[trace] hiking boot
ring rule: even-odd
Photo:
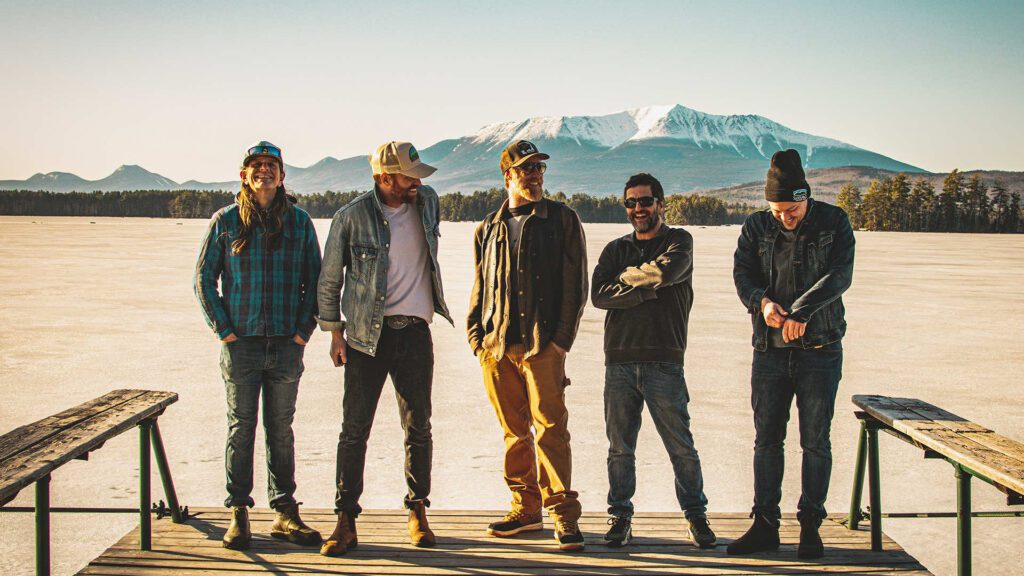
[[[232,517],[228,528],[223,538],[222,543],[223,547],[235,550],[244,550],[249,547],[251,539],[251,533],[249,524],[248,511],[247,507],[243,506],[232,506],[231,511]]]
[[[421,501],[417,501],[413,503],[409,513],[408,528],[411,545],[418,547],[431,547],[435,545],[436,541],[435,535],[430,528],[427,520],[425,503]]]
[[[717,542],[717,538],[710,526],[706,517],[702,516],[688,518],[688,535],[695,546],[702,549],[713,548]]]
[[[513,536],[522,532],[543,530],[542,516],[540,511],[531,514],[520,510],[510,511],[502,520],[490,524],[487,528],[487,533],[492,536],[503,537]]]
[[[555,531],[554,535],[560,550],[567,551],[576,551],[583,550],[585,546],[585,541],[576,521],[564,520],[557,520],[555,523]]]
[[[823,557],[824,553],[823,544],[819,534],[820,519],[804,517],[800,519],[801,530],[799,543],[797,551],[797,555],[799,559],[815,559]]]
[[[277,513],[270,532],[272,537],[289,541],[304,546],[312,546],[320,543],[322,539],[321,534],[304,523],[300,518],[298,509],[299,503],[292,503],[280,506],[276,509]]]
[[[355,519],[344,512],[339,512],[336,526],[332,534],[323,543],[320,550],[320,554],[326,556],[340,556],[345,554],[349,550],[355,549],[358,543],[356,529]]]
[[[613,547],[621,547],[629,544],[632,536],[631,527],[631,518],[624,516],[613,516],[608,519],[608,523],[611,527],[605,535],[604,538],[606,546]]]
[[[779,529],[777,521],[773,522],[762,516],[755,515],[753,524],[744,535],[728,545],[727,550],[728,555],[738,555],[749,554],[757,552],[778,550],[779,544]]]

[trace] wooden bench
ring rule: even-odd
[[[847,521],[848,528],[856,529],[864,515],[860,508],[866,461],[869,469],[871,542],[873,550],[882,550],[881,517],[949,517],[953,513],[912,513],[883,515],[881,511],[878,442],[877,430],[882,430],[923,450],[925,458],[942,458],[952,464],[957,482],[957,522],[958,574],[971,574],[971,516],[1023,516],[1022,512],[1005,512],[971,513],[971,477],[980,478],[1007,495],[1007,505],[1024,505],[1024,444],[996,433],[987,428],[920,400],[872,395],[854,395],[851,401],[862,410],[855,413],[861,422],[850,511]]]
[[[184,521],[184,513],[179,507],[156,420],[169,405],[177,401],[177,394],[170,392],[138,390],[115,390],[105,395],[31,424],[20,427],[0,437],[0,510],[19,512],[34,511],[36,519],[36,574],[48,575],[50,571],[50,512],[130,512],[140,514],[140,549],[149,550],[151,546],[150,449],[154,452],[172,519],[176,524]],[[140,502],[138,508],[51,508],[49,502],[50,475],[54,470],[74,459],[87,460],[89,453],[100,448],[108,440],[135,426],[140,429]],[[5,507],[23,488],[35,483],[35,508]]]

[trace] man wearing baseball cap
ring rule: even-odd
[[[390,375],[397,397],[405,439],[405,473],[408,489],[403,505],[410,511],[408,525],[411,544],[422,547],[434,546],[435,537],[428,524],[425,509],[429,504],[432,450],[431,423],[431,390],[434,359],[429,325],[436,313],[452,323],[444,298],[437,255],[440,211],[437,193],[420,182],[436,169],[422,162],[416,149],[409,142],[387,142],[370,157],[375,188],[355,199],[335,213],[326,244],[318,290],[320,328],[332,334],[330,357],[336,367],[345,366],[342,425],[337,451],[336,529],[321,547],[321,555],[338,556],[357,545],[356,519],[362,510],[358,503],[364,487],[363,477],[368,437],[385,380]]]
[[[797,509],[801,527],[798,558],[819,558],[825,553],[818,529],[826,514],[825,506],[831,471],[830,427],[843,363],[842,339],[846,330],[842,296],[852,282],[855,240],[848,217],[842,209],[812,198],[798,151],[790,149],[773,154],[764,192],[771,209],[750,215],[744,223],[734,258],[734,281],[740,299],[751,315],[753,326],[753,356],[751,382],[755,432],[753,526],[727,548],[728,554],[745,554],[778,549],[786,428],[794,395],[797,403],[802,454],[801,495]]]
[[[564,389],[570,384],[564,370],[566,354],[575,340],[588,291],[585,239],[580,219],[571,208],[543,196],[543,181],[548,155],[540,152],[534,144],[523,139],[510,144],[501,154],[500,165],[508,197],[499,210],[488,215],[476,229],[474,241],[475,278],[467,322],[468,341],[481,366],[485,387],[505,436],[504,478],[512,493],[511,510],[504,518],[489,525],[488,534],[501,537],[542,529],[541,507],[546,508],[555,524],[555,538],[561,550],[582,550],[585,542],[577,524],[581,511],[577,493],[571,489],[571,449]]]
[[[251,539],[247,508],[253,506],[253,450],[261,398],[267,449],[268,498],[277,515],[271,527],[271,536],[305,545],[320,544],[321,535],[301,522],[295,497],[293,420],[305,346],[315,327],[316,300],[315,289],[321,266],[320,246],[309,214],[293,205],[294,199],[287,195],[283,183],[285,172],[281,149],[264,140],[247,149],[240,172],[241,187],[234,204],[218,211],[212,218],[195,270],[195,291],[206,321],[222,343],[220,362],[228,406],[228,437],[225,457],[228,495],[225,505],[232,509],[232,520],[222,540],[225,548],[247,549]]]

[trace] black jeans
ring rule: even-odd
[[[830,430],[838,387],[842,374],[843,353],[841,343],[836,342],[817,349],[783,348],[768,348],[765,352],[754,351],[752,367],[752,402],[756,435],[754,454],[755,495],[753,513],[775,520],[781,517],[780,503],[784,468],[784,444],[793,396],[797,403],[802,454],[801,481],[802,492],[798,504],[798,518],[808,516],[820,520],[827,516],[825,506],[830,480],[832,464]]]
[[[425,323],[417,323],[398,330],[383,326],[375,356],[369,356],[350,347],[345,368],[342,429],[338,443],[336,477],[337,483],[336,512],[344,511],[351,517],[357,517],[362,510],[358,503],[364,488],[364,473],[367,443],[384,382],[389,374],[395,389],[405,438],[405,472],[408,490],[404,503],[408,509],[415,502],[429,503],[432,451],[431,418],[431,394],[434,357],[429,326]]]

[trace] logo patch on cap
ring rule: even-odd
[[[518,151],[521,156],[537,153],[537,149],[532,143],[528,142],[521,142],[518,147]]]
[[[792,192],[793,201],[802,201],[807,199],[808,195],[808,189],[797,189]]]
[[[414,147],[410,145],[409,150],[409,156],[410,160],[414,162],[418,160],[419,156],[418,152]]]

